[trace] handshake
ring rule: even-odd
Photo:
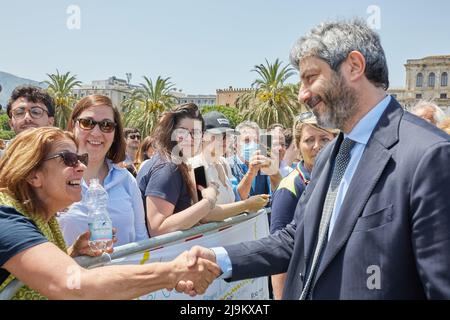
[[[176,258],[169,262],[171,271],[168,275],[173,278],[171,280],[172,286],[166,289],[170,290],[174,289],[178,292],[187,294],[193,297],[199,294],[204,294],[209,286],[221,273],[221,268],[217,265],[215,253],[210,249],[198,246],[194,246],[189,251],[185,251]]]

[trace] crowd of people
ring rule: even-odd
[[[450,204],[448,194],[450,182],[450,121],[436,104],[422,101],[408,112],[386,93],[389,83],[385,57],[378,36],[361,21],[322,24],[298,41],[291,53],[292,64],[300,70],[299,100],[312,110],[295,116],[292,129],[277,123],[263,129],[248,119],[233,128],[224,114],[214,111],[205,114],[193,103],[179,105],[164,113],[150,136],[143,137],[138,128],[124,128],[119,111],[105,95],[89,95],[76,102],[65,130],[52,127],[55,114],[54,101],[45,90],[30,86],[19,87],[14,90],[7,106],[10,126],[17,136],[5,145],[0,162],[0,292],[16,278],[26,284],[15,294],[14,299],[67,298],[133,298],[161,288],[172,289],[192,295],[204,293],[210,283],[220,274],[227,281],[271,275],[274,299],[342,299],[450,298],[450,278],[447,274],[450,267]],[[98,179],[109,195],[107,209],[114,228],[114,242],[117,246],[180,230],[186,230],[198,224],[221,220],[249,211],[270,207],[270,236],[253,242],[209,249],[197,246],[166,263],[152,263],[142,266],[112,266],[87,270],[77,265],[73,258],[80,255],[98,256],[104,252],[90,249],[86,193],[92,178]],[[374,265],[382,269],[382,284],[374,290],[367,288],[367,268]],[[67,287],[67,269],[79,269],[82,286]],[[206,180],[202,186],[194,174],[197,168],[202,168]]]

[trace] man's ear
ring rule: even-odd
[[[54,122],[54,117],[49,117],[48,120],[48,124],[49,126],[53,126]]]
[[[354,51],[350,52],[347,58],[348,73],[349,79],[350,81],[354,81],[360,79],[365,73],[366,66],[365,57],[358,51]]]
[[[31,186],[35,188],[39,188],[42,187],[43,177],[42,178],[42,173],[39,171],[34,170],[27,176],[26,180]]]

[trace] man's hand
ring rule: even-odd
[[[183,292],[192,296],[204,293],[215,278],[216,279],[221,273],[220,267],[216,264],[214,252],[212,250],[196,246],[189,251],[186,251],[179,255],[176,259],[171,262],[175,265],[173,269],[176,275],[175,289],[179,292]]]

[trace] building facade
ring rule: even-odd
[[[387,91],[396,98],[406,109],[410,109],[414,104],[420,100],[428,100],[434,102],[443,109],[446,114],[450,115],[450,88],[449,84],[450,66],[450,55],[444,55],[440,56],[431,56],[420,59],[409,59],[405,65],[406,73],[406,88],[392,88]]]
[[[217,89],[216,92],[216,97],[217,105],[229,106],[236,107],[236,100],[241,94],[252,91],[252,89],[248,88],[234,88],[231,86],[227,89]]]
[[[192,95],[178,94],[180,95],[175,95],[177,99],[179,104],[192,103],[193,103],[200,107],[212,105],[216,105],[216,96],[214,95]]]
[[[77,88],[72,89],[73,94],[76,99],[81,99],[86,96],[93,94],[97,94],[104,95],[110,98],[114,106],[118,108],[121,112],[121,102],[131,95],[132,90],[136,88],[136,86],[131,85],[125,80],[117,78],[114,76],[104,80],[98,80],[92,81],[91,85],[83,85]]]

